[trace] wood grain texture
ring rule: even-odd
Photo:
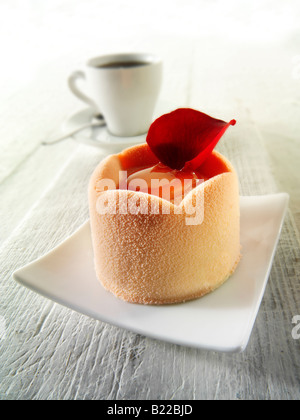
[[[173,9],[169,0],[158,16],[154,3],[147,5],[147,14],[141,5],[132,10],[132,0],[101,3],[101,14],[108,17],[99,29],[99,2],[95,0],[73,2],[66,0],[28,7],[3,0],[0,7],[4,14],[25,22],[23,34],[10,30],[12,43],[17,45],[22,38],[28,40],[22,54],[30,56],[23,80],[11,71],[0,84],[0,150],[2,158],[0,172],[1,221],[0,232],[0,399],[73,400],[171,399],[298,400],[300,396],[300,341],[292,338],[292,317],[300,313],[300,248],[297,227],[291,211],[287,214],[266,290],[248,346],[242,354],[225,354],[177,346],[129,332],[89,318],[50,301],[18,285],[12,278],[13,271],[43,255],[70,235],[88,218],[87,186],[90,175],[103,155],[100,150],[77,144],[71,140],[51,148],[39,147],[40,139],[55,135],[66,116],[83,106],[67,91],[66,76],[92,55],[120,50],[146,50],[158,53],[163,57],[165,65],[163,86],[160,99],[171,107],[191,106],[223,119],[237,118],[238,123],[218,145],[218,150],[232,161],[239,175],[241,195],[275,193],[283,187],[276,176],[277,165],[273,163],[281,156],[280,140],[270,156],[270,138],[266,142],[263,134],[276,121],[277,136],[283,136],[285,131],[298,148],[299,132],[298,106],[292,101],[299,85],[292,75],[292,59],[299,51],[299,31],[291,24],[279,43],[267,38],[258,43],[223,11],[224,33],[219,20],[205,23],[216,7],[222,8],[221,2],[209,3],[201,0],[201,14],[198,1],[186,0]],[[244,25],[250,24],[245,12],[253,13],[244,3],[237,12]],[[1,40],[10,28],[5,22],[0,28]],[[230,26],[237,25],[240,37],[229,31]],[[119,32],[110,28],[112,15]],[[53,31],[59,31],[61,37],[53,38]],[[16,124],[15,113],[21,116]],[[299,191],[293,187],[292,193],[296,195]],[[283,164],[287,166],[291,163],[286,159]]]

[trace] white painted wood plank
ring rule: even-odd
[[[35,149],[27,159],[14,169],[13,173],[0,184],[0,195],[1,199],[0,218],[1,222],[0,229],[0,245],[6,240],[22,221],[26,215],[56,179],[60,174],[62,169],[67,162],[74,151],[78,146],[73,140],[69,140],[56,146],[47,147],[41,146]],[[42,165],[41,162],[48,162]]]

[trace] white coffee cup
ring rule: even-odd
[[[107,124],[108,131],[113,135],[125,137],[136,136],[147,132],[152,121],[154,110],[158,97],[162,81],[162,62],[160,58],[152,54],[142,53],[125,53],[119,54],[104,55],[90,59],[86,64],[84,71],[76,71],[70,75],[68,81],[71,91],[79,98],[91,106],[95,108],[95,113],[102,113]],[[87,94],[83,93],[78,87],[77,83],[79,79],[86,79],[87,85]]]

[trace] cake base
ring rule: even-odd
[[[120,294],[114,293],[109,287],[107,288],[103,282],[98,278],[101,284],[107,291],[111,292],[118,298],[129,303],[137,304],[152,305],[164,305],[177,304],[186,302],[200,298],[214,291],[223,285],[229,278],[233,274],[241,259],[241,255],[240,254],[237,260],[229,274],[218,284],[214,284],[214,287],[209,288],[205,289],[199,290],[194,295],[190,295],[185,297],[181,296],[168,301],[165,299],[158,299],[150,300],[152,299],[147,299],[143,296],[135,297],[131,294],[127,295],[121,292]]]

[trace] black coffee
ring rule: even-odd
[[[144,66],[148,64],[149,64],[149,62],[143,61],[129,61],[127,62],[112,62],[96,66],[98,68],[114,69],[129,68]]]

